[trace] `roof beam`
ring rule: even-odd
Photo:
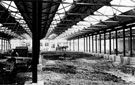
[[[120,15],[105,15],[95,14],[90,16],[110,16],[114,17],[112,16],[121,17],[135,17],[135,15],[122,15],[124,14]],[[91,14],[87,14],[77,13],[66,13],[69,15],[89,15]]]
[[[9,24],[14,25],[17,23],[3,23],[3,25]]]
[[[54,1],[42,1],[45,3],[54,3],[67,4],[79,5],[92,6],[109,6],[122,7],[133,7],[134,9],[134,6],[122,5],[111,4],[109,3],[110,4],[106,3],[108,4],[98,3],[87,3],[74,1],[73,3],[71,2],[66,2],[62,1],[64,2]]]
[[[41,1],[44,3],[55,3],[64,4],[68,4],[79,5],[92,6],[109,6],[122,7],[133,7],[134,9],[134,6],[123,5],[111,4],[106,3],[108,4],[98,3],[87,3],[74,1],[73,3],[71,2],[67,2],[63,1],[63,2],[58,1],[54,1],[50,0],[51,1],[47,0],[49,1]],[[26,2],[30,2],[34,0],[22,0],[19,2],[23,2],[21,3]],[[1,0],[4,1],[12,1],[10,0]]]

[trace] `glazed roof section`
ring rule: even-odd
[[[0,32],[5,35],[7,36],[2,36],[0,37],[5,37],[10,39],[11,38],[15,38],[24,39],[24,37],[20,35],[22,35],[24,33],[28,33],[24,28],[20,22],[21,15],[17,9],[17,7],[15,5],[13,1],[1,1],[0,4],[0,22],[1,26],[0,27],[1,28]]]
[[[40,39],[44,38],[45,37],[48,30],[52,21],[53,21],[54,16],[61,2],[61,0],[41,0],[42,4],[40,5],[42,5],[41,12],[41,17],[39,17],[41,20],[41,28],[37,28],[40,29],[41,29],[41,34],[40,32],[41,36]],[[32,10],[34,10],[32,7],[32,2],[34,1],[30,0],[25,1],[27,0],[14,0],[15,3],[22,15],[28,26],[31,31],[35,29],[32,28]]]
[[[116,26],[120,25],[124,23],[130,23],[134,21],[135,17],[134,15],[135,11],[135,4],[134,0],[78,0],[70,2],[70,3],[65,0],[62,4],[70,5],[70,9],[67,11],[63,11],[65,12],[60,14],[65,14],[64,17],[62,17],[58,23],[58,24],[51,26],[50,29],[54,29],[50,32],[50,36],[52,32],[53,36],[55,33],[55,37],[53,38],[59,39],[64,38],[62,39],[67,39],[71,37],[78,36],[87,33],[92,33],[96,31],[107,29],[113,26],[115,27]],[[63,9],[65,9],[64,7]]]
[[[42,12],[41,21],[41,35],[40,39],[44,38],[47,39],[59,39],[64,38],[62,39],[67,39],[90,33],[94,33],[96,31],[101,31],[105,29],[109,29],[111,27],[116,27],[125,23],[128,24],[133,23],[135,19],[135,0],[40,0],[42,1],[42,5],[41,14]],[[31,37],[32,33],[32,9],[33,11],[32,4],[32,0],[12,0],[14,1],[6,0],[1,1],[1,5],[5,7],[9,13],[11,18],[10,22],[2,23],[5,28],[8,32],[12,31],[17,34],[28,33]],[[2,16],[3,18],[7,19],[8,15],[6,16]],[[1,11],[5,10],[2,7]],[[9,27],[14,25],[14,28]],[[17,27],[15,26],[19,26],[19,28]],[[2,12],[0,12],[0,13],[4,13]]]

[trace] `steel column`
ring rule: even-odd
[[[2,50],[2,44],[3,42],[1,37],[1,39],[1,52]]]
[[[126,50],[125,45],[125,28],[123,26],[123,56],[126,56],[125,48]]]
[[[74,40],[73,38],[73,51],[75,51]]]
[[[33,57],[32,58],[32,81],[33,83],[37,83],[37,66],[39,57],[40,47],[40,35],[41,21],[41,17],[42,5],[41,0],[34,0],[32,3],[32,10],[33,8],[32,13],[32,29],[33,27],[32,32],[32,40],[33,38],[32,45],[33,45],[32,48]]]
[[[3,38],[1,38],[1,51],[3,51]]]
[[[6,41],[6,52],[7,50],[7,39]]]
[[[9,45],[9,49],[11,49],[11,45],[10,40],[8,41]]]
[[[11,49],[10,42],[10,40],[8,40],[8,49]]]
[[[5,46],[4,53],[6,50],[6,40],[4,40],[4,48]]]
[[[5,51],[7,51],[7,41],[5,39]]]
[[[97,35],[95,35],[95,42],[96,54],[97,52]]]
[[[111,56],[111,32],[109,32],[109,44],[110,52],[109,52]]]
[[[70,52],[71,50],[71,39],[70,41]]]
[[[84,53],[85,51],[85,36],[84,38]]]
[[[9,51],[8,45],[9,47],[8,43],[8,39],[7,42],[7,48]]]
[[[4,40],[4,43],[5,47],[4,45],[5,48],[4,53],[6,50],[6,40]]]
[[[104,31],[104,54],[106,54],[106,31]]]
[[[99,36],[100,41],[99,45],[100,43],[100,54],[101,52],[101,33]]]
[[[91,36],[89,36],[89,53],[91,50],[91,42],[90,44],[91,39],[90,41],[91,37],[90,39]]]
[[[8,46],[7,41],[6,39],[6,50],[8,50]]]
[[[7,48],[9,51],[9,46],[8,41],[7,39]]]
[[[79,36],[78,38],[78,53],[79,51]]]
[[[3,50],[5,53],[5,39],[3,39],[3,48],[4,46]]]
[[[118,55],[118,41],[117,34],[117,30],[115,30],[115,34],[116,40],[116,47],[115,52],[116,50],[116,55]]]
[[[5,39],[5,52],[7,49],[7,44]]]
[[[132,49],[132,27],[130,27],[130,56],[132,57],[133,56]]]
[[[70,50],[70,47],[69,42],[71,41],[67,40],[68,44],[68,50]]]
[[[4,40],[4,53],[5,51],[5,38]]]
[[[86,35],[86,53],[88,50],[88,40]]]
[[[93,34],[92,37],[92,52],[94,52],[94,45]]]
[[[113,35],[113,51],[115,49],[114,46],[114,39],[115,39]]]

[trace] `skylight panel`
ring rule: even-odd
[[[8,4],[4,3],[1,3],[7,8],[10,6]]]
[[[17,10],[17,8],[13,7],[12,8],[10,5],[9,10],[14,11],[16,12]]]
[[[21,18],[23,18],[21,15],[17,14],[16,13],[16,17]]]
[[[54,20],[59,18],[59,16],[58,15],[54,15],[56,16],[52,19]]]
[[[62,17],[60,18],[62,18],[66,15],[62,14],[58,16]]]
[[[66,14],[64,14],[60,14],[58,15],[61,20],[65,15]]]
[[[21,25],[24,27],[26,27],[26,25],[24,24]]]
[[[7,8],[8,8],[9,11],[15,11],[16,13],[17,9],[17,8],[14,2],[12,1],[3,1],[2,4]]]
[[[64,13],[65,12],[63,8],[62,4],[61,4],[58,9],[57,13]]]
[[[54,25],[50,25],[50,27],[54,27]]]
[[[54,24],[58,24],[57,23],[56,21],[52,21],[53,26]]]
[[[60,21],[57,21],[56,24],[60,23]]]
[[[25,23],[25,21],[23,20],[18,21],[21,23]]]
[[[89,25],[91,23],[87,22],[81,21],[76,24],[79,25],[79,24],[82,25]]]
[[[22,18],[15,16],[17,22],[18,21],[21,19],[24,19],[21,17]]]
[[[102,20],[98,18],[100,17],[94,16],[90,16],[97,21],[98,21]]]
[[[50,27],[48,30],[50,31],[52,31],[57,25],[53,25],[53,24],[57,24],[60,23],[60,20],[64,18],[66,12],[68,12],[70,9],[74,0],[63,0],[62,3],[60,5],[56,13],[55,16],[53,19],[52,23],[50,24],[53,25],[53,29]],[[66,4],[66,3],[69,3],[69,4]],[[47,33],[47,35],[50,35]],[[66,2],[64,3],[64,2]],[[72,3],[70,4],[70,3]],[[75,0],[76,1],[76,0]],[[51,33],[51,32],[50,32]]]
[[[1,1],[6,4],[10,4],[12,2],[10,1]]]
[[[16,20],[18,22],[21,20]]]
[[[64,33],[73,33],[74,30],[74,32],[78,31],[76,30],[77,28],[79,32],[79,29],[82,30],[86,28],[89,28],[90,29],[91,24],[92,26],[97,25],[95,24],[102,22],[100,21],[104,21],[110,18],[114,17],[114,15],[118,16],[119,15],[130,10],[134,9],[135,5],[135,0],[112,0],[110,3],[113,5],[111,6],[104,6],[99,9],[95,12],[94,11],[94,15],[91,15],[83,19],[85,21],[84,23],[81,21],[77,23],[77,25],[72,26],[69,30],[64,32]],[[64,34],[59,35],[61,36],[58,36],[60,39]],[[63,0],[64,2],[68,2],[68,0]],[[107,21],[110,22],[116,22],[114,21]],[[70,2],[70,0],[69,0],[69,4]],[[107,26],[106,24],[105,26]],[[66,35],[68,34],[65,34]]]
[[[72,5],[66,4],[62,4],[64,10],[67,11],[71,8]]]
[[[104,21],[108,19],[109,18],[113,17],[114,14],[118,15],[129,10],[131,10],[131,7],[120,7],[114,6],[112,7],[108,6],[104,6],[102,7],[95,12],[94,11],[94,15],[91,15],[83,19],[86,21],[90,23],[92,24],[90,25],[93,25],[99,23],[100,21]],[[130,6],[133,5],[134,7],[134,3],[132,1],[128,0],[113,0],[111,3],[111,4],[120,5]],[[83,25],[83,24],[79,22],[78,25]],[[87,28],[89,26],[83,26]],[[127,3],[129,4],[126,4]]]
[[[14,2],[12,0],[11,6],[16,8],[16,6]]]
[[[135,29],[135,27],[132,27],[132,29]]]
[[[84,29],[84,26],[78,26],[80,25],[74,26],[76,25],[72,26],[73,27],[67,30],[74,29],[75,28],[79,30]]]
[[[119,5],[123,5],[124,6],[125,4],[125,7],[116,7],[117,6],[113,7],[115,6],[112,7],[116,10],[114,11],[118,14],[116,15],[120,14],[121,14],[121,13],[117,13],[117,12],[122,12],[122,13],[128,11],[129,10],[134,9],[131,7],[126,7],[127,6],[135,6],[135,3],[130,0],[114,0],[110,2],[112,3],[111,4]]]
[[[58,13],[62,13],[60,14],[64,13],[63,14],[65,13],[70,9],[72,5],[65,4],[61,4],[57,12]]]
[[[12,16],[16,19],[17,23],[18,21],[22,27],[24,27],[25,30],[27,28],[28,30],[28,27],[25,21],[21,19],[23,19],[22,15],[21,17],[21,13],[19,13],[19,12],[14,2],[15,1],[3,1],[1,2],[4,7],[8,9],[8,10],[11,14],[11,16]],[[30,35],[31,32],[27,30],[26,30]]]
[[[86,21],[91,22],[96,22],[98,21],[90,16],[92,15],[89,16],[83,19]]]
[[[133,4],[133,7],[135,3],[131,0],[115,0],[111,1],[111,4],[120,5],[122,5],[129,6],[127,5],[132,6]]]
[[[81,28],[86,28],[90,26],[90,23],[88,22],[79,22],[78,24],[77,22],[77,27],[83,29]]]
[[[63,2],[66,2],[73,3],[74,0],[63,0]]]
[[[101,15],[101,14],[105,15],[113,15],[114,13],[114,9],[112,7],[106,6],[104,6],[97,10],[98,12],[97,13]],[[97,12],[93,13],[96,14],[96,13]],[[98,13],[99,12],[101,13]],[[108,16],[108,17],[109,17],[110,16]]]
[[[77,26],[78,25],[73,25],[72,28],[76,28]]]
[[[125,12],[131,10],[131,8],[127,8],[119,7],[118,10],[122,11],[120,12]]]
[[[11,15],[14,16],[15,16],[16,13],[13,13],[12,11]]]

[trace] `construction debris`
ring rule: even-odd
[[[103,59],[99,59],[93,56],[87,56],[85,54],[84,58],[79,58],[69,59],[67,58],[62,60],[56,59],[50,59],[44,58],[43,62],[39,64],[38,77],[38,84],[36,85],[135,85],[135,78],[132,76],[127,75],[129,74],[124,74],[122,71],[122,67],[119,66],[118,69],[116,66],[118,65],[113,65],[115,64],[111,61],[107,61]],[[19,72],[16,77],[16,85],[32,85],[32,73],[30,72]],[[13,85],[15,85],[14,83]]]

